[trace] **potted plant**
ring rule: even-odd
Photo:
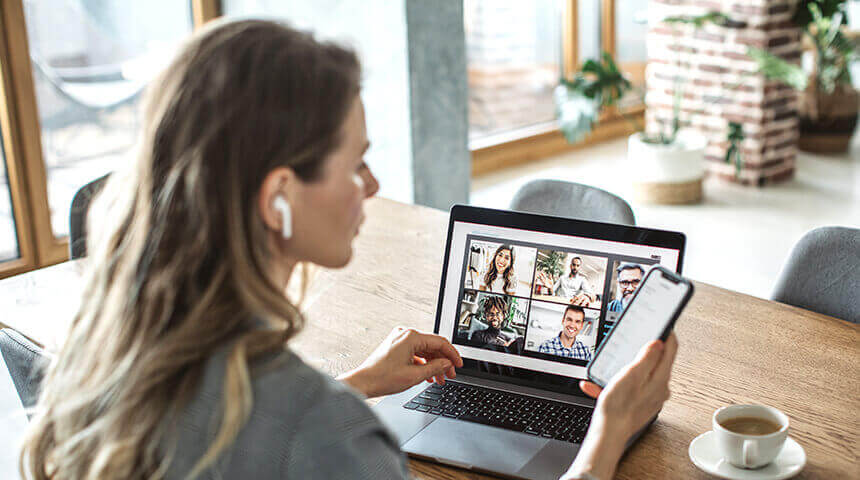
[[[800,119],[800,130],[799,147],[807,151],[821,153],[847,152],[857,123],[858,105],[858,93],[852,85],[850,69],[851,62],[857,60],[857,48],[843,33],[842,28],[845,21],[845,0],[805,0],[798,3],[793,21],[802,28],[804,36],[814,46],[808,85],[801,96],[799,107]]]
[[[680,75],[676,73],[673,91],[673,115],[666,129],[653,132],[644,132],[634,119],[621,113],[633,125],[636,132],[629,138],[628,149],[635,196],[638,200],[654,203],[691,203],[701,200],[704,171],[704,151],[706,139],[694,131],[681,131],[680,110],[684,81]],[[558,118],[561,130],[570,142],[578,141],[589,132],[596,122],[601,108],[615,105],[624,94],[631,89],[630,84],[618,70],[611,56],[604,52],[601,62],[588,60],[572,80],[562,79],[555,93]],[[743,74],[739,82],[727,88],[732,90],[740,86],[746,76],[759,75],[783,83],[803,92],[807,85],[807,79],[801,68],[763,50],[749,47],[746,54],[758,65],[756,71]],[[743,160],[741,143],[744,139],[743,125],[729,121],[726,133],[726,162],[735,165],[735,176],[739,175]],[[708,23],[727,25],[740,23],[719,12],[710,12],[700,16],[679,16],[664,18],[663,22],[672,25],[691,25],[697,29]],[[722,109],[718,103],[711,108]],[[675,68],[680,68],[678,58]]]
[[[704,150],[707,142],[703,136],[693,131],[681,131],[680,104],[683,93],[681,75],[676,75],[673,93],[673,116],[667,131],[645,132],[635,119],[620,111],[621,115],[633,126],[635,133],[630,136],[628,143],[628,154],[633,182],[634,196],[640,201],[652,203],[678,204],[699,202],[702,197],[702,182],[704,175]],[[571,81],[562,77],[555,93],[558,119],[561,131],[569,142],[576,142],[590,132],[602,108],[614,106],[631,88],[631,84],[618,69],[610,54],[604,52],[601,61],[587,60]],[[710,12],[703,15],[691,17],[671,17],[664,20],[668,24],[691,24],[698,28],[706,23],[728,21],[724,14]],[[681,67],[678,59],[676,66]]]

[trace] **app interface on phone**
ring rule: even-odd
[[[634,359],[642,347],[650,341],[658,339],[689,287],[682,283],[673,283],[656,270],[642,285],[639,292],[623,315],[592,366],[592,374],[606,383],[618,372]]]

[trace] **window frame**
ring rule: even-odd
[[[68,237],[55,237],[51,223],[47,186],[47,176],[42,149],[40,120],[36,100],[23,0],[0,0],[0,126],[6,157],[6,165],[18,243],[19,259],[0,262],[0,278],[51,265],[68,260]],[[220,0],[189,0],[194,30],[198,29],[205,23],[220,16]]]
[[[12,212],[19,255],[16,259],[0,262],[0,277],[11,275],[32,269],[37,264],[31,237],[31,230],[28,201],[23,182],[23,166],[21,161],[19,136],[15,125],[11,121],[14,115],[11,109],[13,105],[7,103],[2,100],[10,89],[9,73],[7,68],[9,52],[7,47],[8,43],[5,35],[0,32],[0,142],[2,142],[6,172],[9,189]]]
[[[633,130],[621,116],[615,107],[605,109],[600,115],[600,122],[585,139],[575,144],[568,144],[554,121],[525,127],[475,140],[470,140],[469,145],[472,161],[473,176],[489,173],[497,170],[538,160],[554,155],[576,150],[586,146],[631,134]],[[564,0],[564,7],[562,19],[562,69],[567,78],[571,78],[581,61],[578,57],[578,0]],[[616,55],[615,0],[601,0],[601,50]],[[643,104],[627,108],[624,112],[640,121],[644,120],[645,105]]]

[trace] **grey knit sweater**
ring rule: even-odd
[[[405,458],[394,439],[356,393],[348,387],[310,367],[292,352],[287,351],[254,366],[252,379],[254,400],[252,413],[235,442],[201,478],[212,479],[406,479],[408,475]],[[226,355],[221,354],[210,360],[198,393],[182,414],[177,424],[178,440],[166,478],[183,479],[205,452],[217,432]]]

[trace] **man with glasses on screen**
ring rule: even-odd
[[[613,312],[621,312],[628,305],[645,274],[645,270],[641,265],[632,263],[621,263],[617,269],[618,298],[611,301],[608,305],[608,311]]]
[[[568,305],[565,310],[562,319],[562,329],[559,334],[543,342],[539,347],[538,352],[569,358],[590,361],[591,357],[591,350],[582,342],[575,338],[583,328],[585,321],[585,313],[583,308],[575,305]]]

